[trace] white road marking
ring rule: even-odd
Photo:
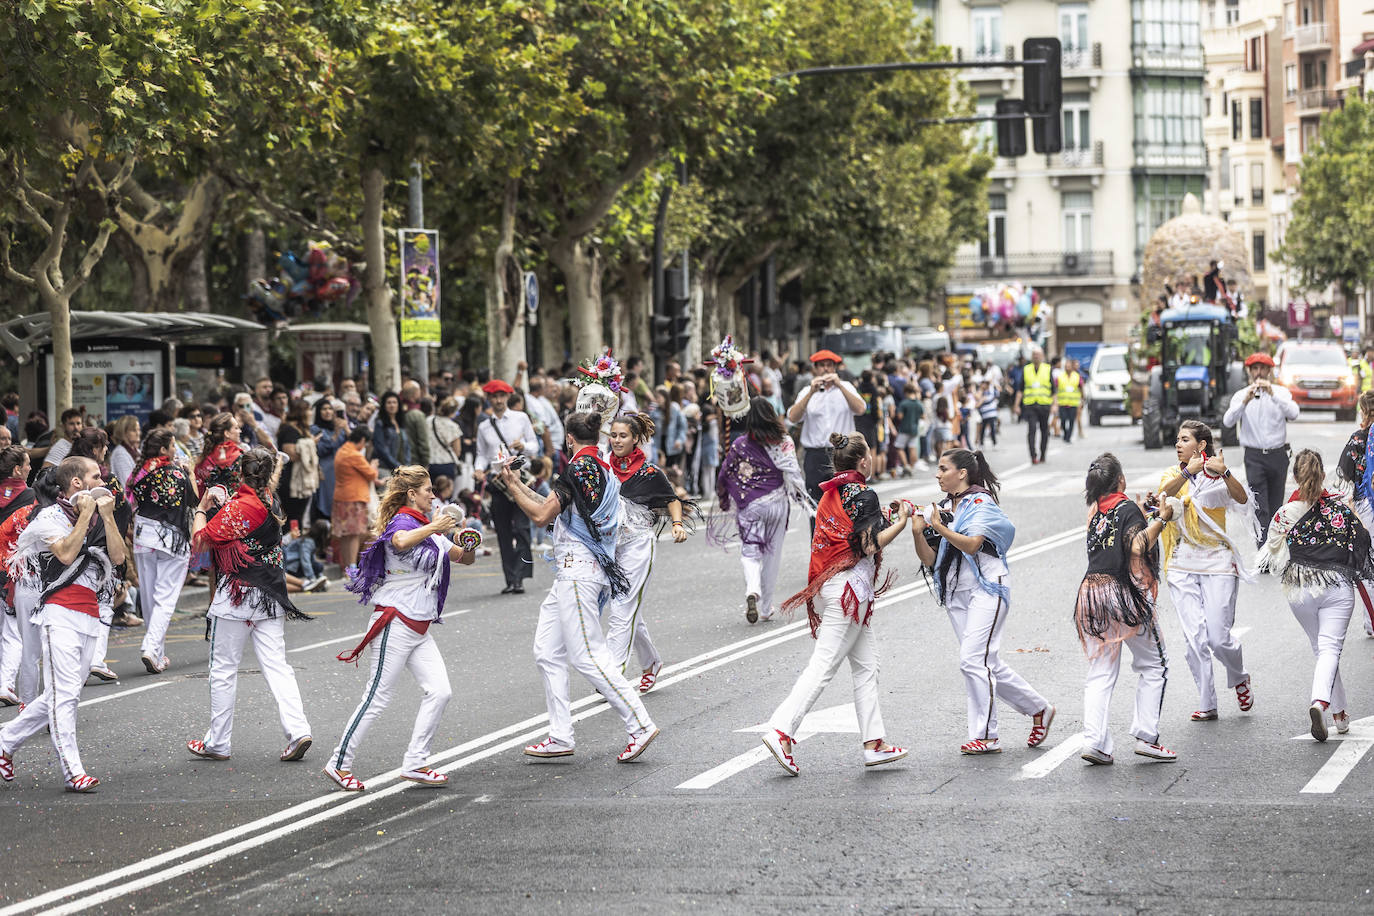
[[[169,685],[173,682],[169,680],[163,680],[111,694],[106,695],[82,701],[78,705],[82,707],[88,707],[107,701],[121,698]]]
[[[1083,751],[1084,737],[1081,732],[1067,738],[1032,762],[1022,766],[1018,774],[1012,779],[1036,779],[1045,777],[1064,762]]]
[[[288,654],[302,652],[350,641],[356,641],[362,638],[365,634],[360,632],[355,634],[323,641],[287,650]]]
[[[74,897],[78,898],[45,911],[50,914],[73,914],[195,871],[201,868],[263,846],[299,830],[336,817],[410,788],[410,783],[399,780],[400,767],[364,780],[371,788],[361,796],[332,791],[255,820],[103,874],[0,908],[0,916],[17,916]],[[691,659],[666,667],[659,681],[658,690],[800,637],[810,629],[803,620],[705,652]],[[430,756],[430,764],[440,773],[449,773],[536,739],[543,734],[548,714],[540,714]],[[1066,538],[1081,535],[1083,527],[1048,537],[1012,551],[1007,559],[1015,560],[1057,545]],[[584,708],[572,716],[574,723],[612,708],[595,692],[571,704],[572,709]],[[924,581],[879,600],[878,608],[915,595],[926,588]],[[213,849],[194,859],[184,858]],[[360,638],[361,634],[331,642]],[[393,783],[377,791],[375,785]]]
[[[824,732],[859,733],[855,706],[851,703],[812,712],[806,715],[795,737],[795,742],[800,742],[816,734]],[[737,756],[678,785],[676,789],[707,789],[734,775],[771,758],[771,753],[766,747],[758,746]],[[771,728],[766,722],[736,731],[741,732],[767,733]]]
[[[1361,737],[1339,736],[1345,739],[1313,778],[1299,791],[1303,794],[1326,794],[1333,793],[1355,767],[1374,746],[1374,737],[1366,735]]]

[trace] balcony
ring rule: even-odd
[[[1136,169],[1148,171],[1148,169],[1202,171],[1206,169],[1206,149],[1201,143],[1185,144],[1135,140],[1134,145],[1134,164]]]
[[[1051,171],[1061,170],[1102,169],[1104,162],[1103,140],[1093,142],[1089,147],[1070,148],[1066,147],[1059,153],[1046,156],[1046,168]]]
[[[1101,42],[1093,42],[1090,47],[1083,47],[1063,46],[1061,53],[1061,73],[1066,76],[1073,75],[1074,71],[1097,70],[1102,69],[1102,47]]]
[[[998,257],[973,254],[958,256],[951,270],[951,281],[968,282],[997,279],[1070,278],[1100,278],[1113,276],[1113,251],[1107,250],[1074,252],[1056,251],[1015,253]]]
[[[1298,53],[1329,50],[1331,46],[1330,24],[1323,22],[1299,26],[1294,29],[1292,35],[1294,43],[1294,50]]]
[[[1340,100],[1336,93],[1325,89],[1309,89],[1298,92],[1295,98],[1298,117],[1315,115],[1319,115],[1330,109],[1339,107]]]
[[[1204,54],[1201,46],[1162,46],[1139,44],[1132,44],[1132,71],[1179,73],[1202,76],[1204,69]]]
[[[969,49],[955,48],[955,60],[961,62],[975,62],[985,64],[1012,61],[1016,60],[1016,49],[1013,45],[1000,48],[985,46],[976,46]],[[1013,67],[1000,67],[969,69],[963,75],[968,82],[992,81],[1001,82],[1008,89],[1016,74]]]

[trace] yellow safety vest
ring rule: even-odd
[[[1061,373],[1059,383],[1058,400],[1059,406],[1070,407],[1078,407],[1081,403],[1081,380],[1079,372]]]
[[[1051,376],[1051,366],[1047,363],[1041,363],[1038,373],[1033,363],[1028,363],[1023,368],[1023,390],[1022,405],[1049,405],[1052,401]]]
[[[1374,369],[1368,361],[1362,360],[1358,360],[1357,365],[1360,376],[1360,388],[1361,392],[1368,391],[1374,388]]]

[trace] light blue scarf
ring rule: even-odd
[[[1015,536],[1015,528],[989,492],[983,488],[974,486],[965,491],[957,505],[951,527],[956,533],[967,536],[980,536],[993,546],[998,557],[1005,562]],[[941,539],[935,566],[936,572],[935,583],[940,604],[945,606],[947,598],[945,593],[948,564],[953,562],[952,548],[947,540]],[[986,578],[974,556],[964,555],[981,590],[1009,604],[1011,592],[1006,584],[992,581]]]

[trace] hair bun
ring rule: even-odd
[[[832,433],[829,438],[831,448],[843,448],[848,444],[849,438],[846,434],[836,433]]]

